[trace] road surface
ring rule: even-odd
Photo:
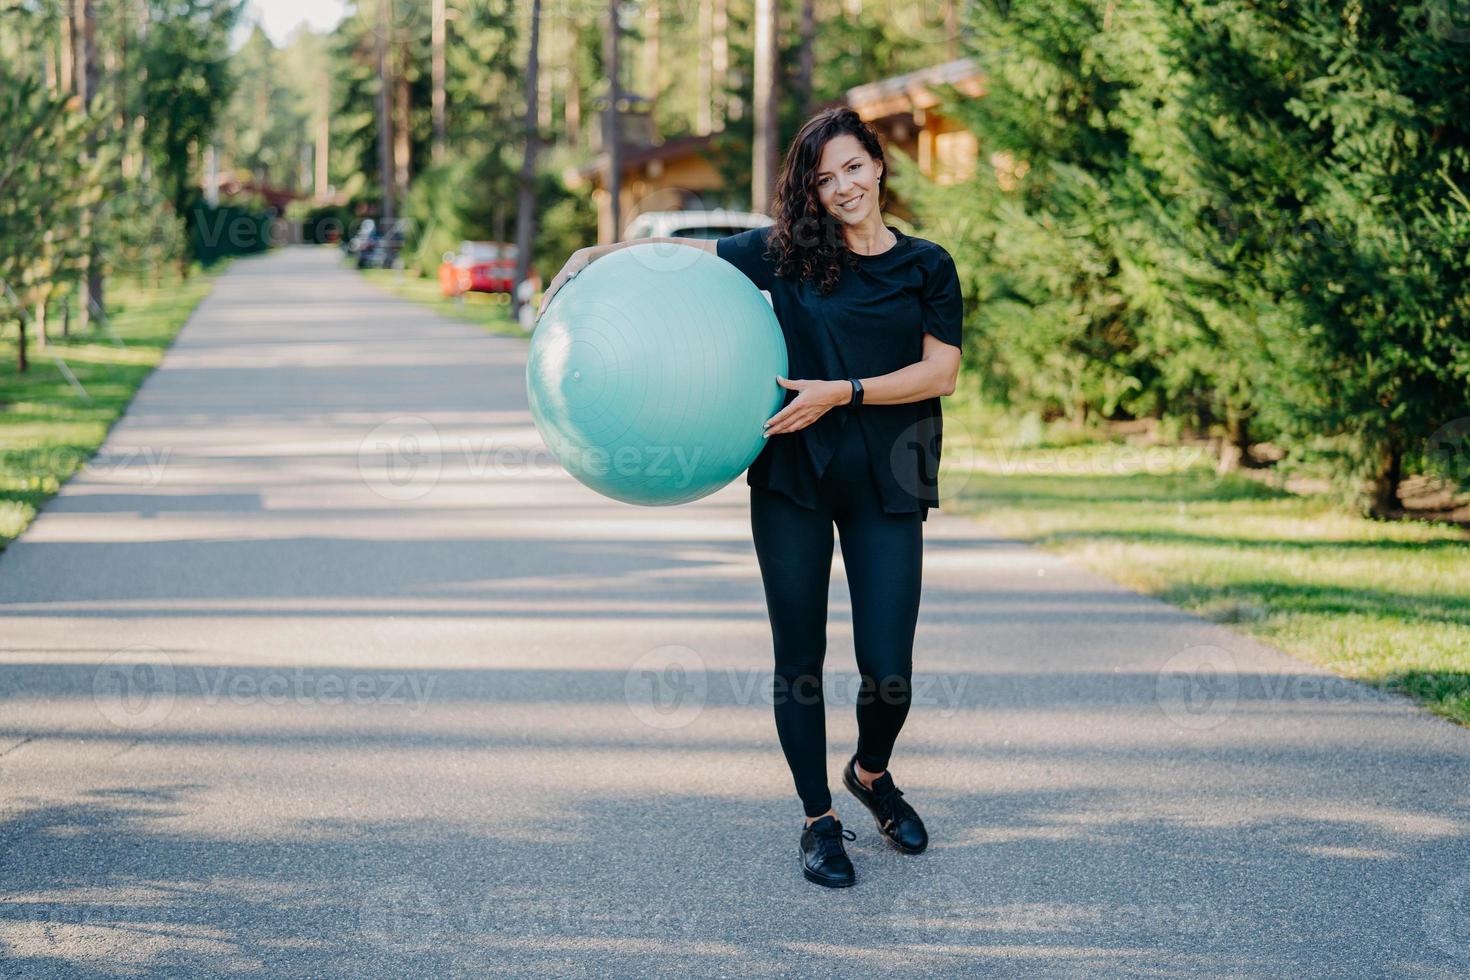
[[[547,456],[525,407],[525,340],[497,337],[379,292],[326,251],[287,250],[235,264],[198,311],[99,452],[0,560],[0,974],[26,976],[445,977],[867,977],[891,975],[1089,977],[1463,977],[1470,973],[1470,732],[1150,599],[949,513],[930,514],[912,710],[891,770],[931,829],[931,849],[916,857],[890,850],[836,776],[854,744],[854,664],[840,551],[834,558],[827,688],[830,777],[859,884],[836,892],[805,882],[797,866],[801,812],[776,737],[767,690],[771,645],[742,479],[698,503],[665,510],[624,506],[581,487]]]

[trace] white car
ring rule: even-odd
[[[718,209],[710,210],[657,211],[644,212],[632,219],[625,228],[622,240],[659,237],[676,237],[700,239],[717,239],[774,223],[773,219],[766,214]]]

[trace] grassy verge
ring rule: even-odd
[[[1032,427],[1026,432],[970,397],[946,398],[945,475],[941,485],[946,510],[975,514],[1004,533],[1076,559],[1115,581],[1221,623],[1348,677],[1412,696],[1438,714],[1470,726],[1470,536],[1461,528],[1418,521],[1384,522],[1362,519],[1319,497],[1301,496],[1244,475],[1216,476],[1211,455],[1203,449],[1134,446]]]
[[[478,325],[493,333],[511,336],[530,337],[529,333],[511,318],[509,297],[502,294],[468,293],[460,300],[443,298],[437,280],[418,277],[400,270],[367,269],[360,272],[371,282],[398,296],[430,307],[439,313]]]
[[[197,273],[185,281],[167,281],[158,289],[119,279],[108,281],[109,324],[121,347],[105,332],[92,330],[66,338],[52,335],[45,350],[36,347],[33,335],[29,337],[30,370],[22,374],[16,370],[15,327],[10,324],[0,345],[0,486],[0,550],[21,533],[48,499],[91,457],[127,407],[140,384],[155,367],[185,321],[210,290],[222,264],[209,273]],[[70,385],[50,354],[59,355],[92,399],[88,402]],[[52,323],[50,333],[59,335],[59,325]]]

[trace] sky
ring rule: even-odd
[[[335,27],[341,17],[346,4],[344,0],[249,0],[243,22],[248,23],[259,21],[268,36],[277,45],[283,44],[294,28],[303,21],[316,31],[325,31]]]

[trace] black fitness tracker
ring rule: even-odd
[[[853,393],[847,407],[856,408],[862,404],[863,394],[863,387],[861,381],[856,378],[848,378],[853,388]]]

